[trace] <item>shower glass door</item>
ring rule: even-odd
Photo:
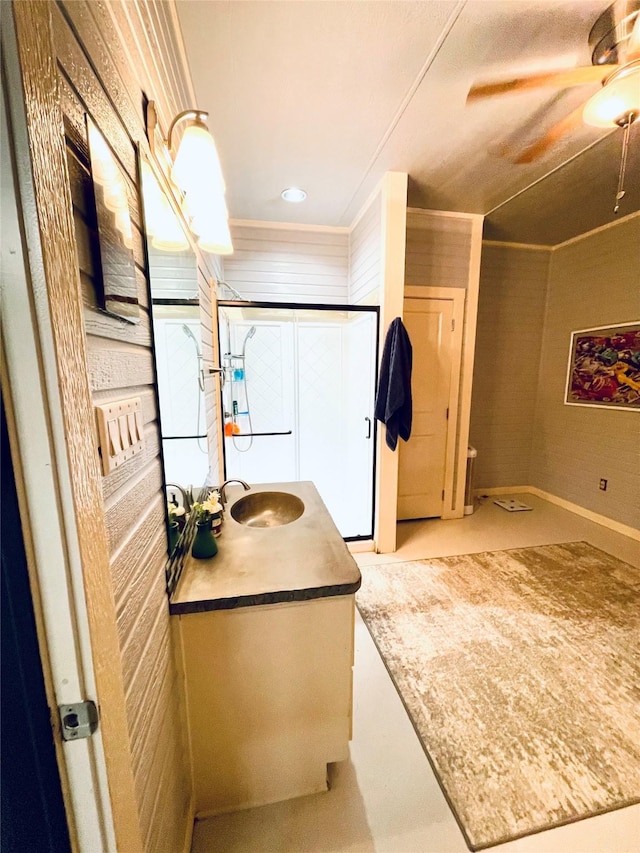
[[[154,302],[154,336],[162,434],[165,481],[200,487],[206,482],[209,467],[205,410],[204,377],[202,370],[200,309],[198,305],[171,304]]]
[[[375,308],[296,307],[241,303],[218,303],[220,351],[224,369],[223,401],[226,478],[239,477],[250,483],[263,483],[312,480],[344,538],[372,538],[374,434],[373,412],[378,314]]]

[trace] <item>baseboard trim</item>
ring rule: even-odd
[[[366,540],[356,540],[345,542],[350,553],[360,553],[375,552],[375,542],[371,539]]]
[[[494,487],[474,490],[475,496],[496,495],[531,494],[541,498],[605,527],[615,532],[640,542],[640,530],[624,524],[555,495],[533,486]]]
[[[474,497],[481,497],[485,495],[491,496],[496,495],[511,495],[521,493],[530,493],[533,487],[524,485],[520,486],[515,486],[495,487],[476,489],[474,491]]]
[[[640,530],[632,527],[573,503],[553,494],[532,486],[528,489],[530,493],[584,517],[591,521],[595,522],[612,530],[640,542]]]

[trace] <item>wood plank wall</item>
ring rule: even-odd
[[[142,86],[149,98],[157,101],[162,121],[190,105],[190,86],[175,56],[173,23],[164,2],[124,3],[64,2],[50,5],[54,30],[80,268],[90,388],[95,403],[137,395],[142,398],[146,451],[103,479],[104,512],[111,553],[111,570],[122,659],[113,663],[122,667],[140,828],[145,851],[182,850],[190,831],[191,809],[190,775],[180,709],[180,688],[173,661],[164,577],[166,550],[159,427],[157,417],[147,269],[136,174],[135,142],[144,142]],[[134,325],[100,312],[96,298],[97,278],[95,225],[92,219],[85,116],[88,112],[115,152],[129,180],[129,200],[134,229],[134,251],[141,323]],[[206,274],[201,270],[199,284],[209,318],[212,310]],[[212,357],[212,337],[204,351]]]
[[[472,220],[444,215],[438,212],[416,212],[409,210],[407,216],[407,236],[405,270],[405,284],[412,286],[427,286],[467,288],[469,277],[469,262],[471,250]]]
[[[347,229],[280,227],[266,227],[257,223],[230,223],[235,253],[224,258],[224,278],[247,300],[262,301],[346,304],[348,300],[348,247],[349,237]]]
[[[349,300],[351,304],[366,304],[371,305],[379,303],[382,278],[382,248],[383,244],[382,221],[382,193],[378,192],[352,228],[349,245]]]
[[[149,260],[152,271],[152,298],[173,299],[194,299],[198,297],[198,278],[195,256],[190,251],[174,252],[161,251],[149,246]]]

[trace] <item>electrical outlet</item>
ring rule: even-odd
[[[599,489],[603,491],[607,491],[608,480],[603,478],[602,477],[599,481]]]

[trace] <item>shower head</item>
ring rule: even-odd
[[[201,358],[200,344],[196,336],[191,328],[187,324],[183,323],[182,325],[182,329],[185,335],[193,341],[197,352],[198,358]]]
[[[193,340],[193,341],[197,343],[197,340],[193,331],[187,324],[183,323],[182,325],[182,329],[185,335]]]
[[[256,326],[251,326],[244,339],[242,349],[242,354],[244,358],[246,347],[247,341],[254,336],[256,332]]]

